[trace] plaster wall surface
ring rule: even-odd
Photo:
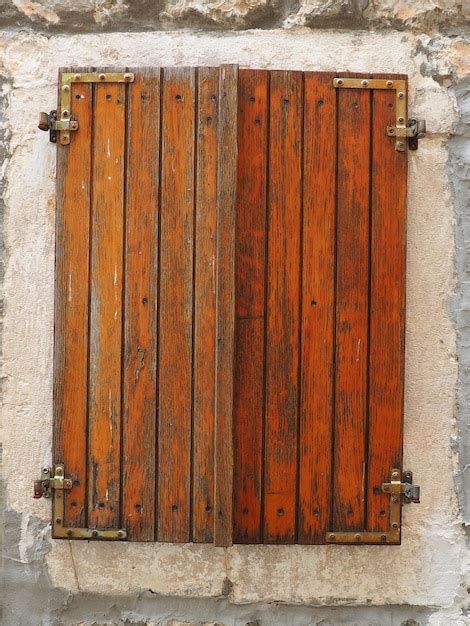
[[[299,27],[217,32],[163,29],[157,32],[44,33],[8,26],[0,35],[0,75],[3,81],[2,133],[0,140],[5,172],[5,241],[7,261],[4,282],[6,297],[3,338],[3,368],[4,390],[1,440],[4,448],[2,471],[5,506],[3,621],[9,625],[156,623],[287,624],[470,624],[466,611],[468,554],[455,480],[462,475],[458,457],[465,452],[456,416],[459,410],[457,328],[462,286],[460,266],[467,272],[468,240],[458,213],[468,207],[468,153],[465,119],[459,118],[467,103],[470,41],[465,34],[425,34],[405,25],[399,29],[340,30]],[[288,546],[236,546],[226,549],[203,545],[87,543],[50,540],[50,502],[31,499],[32,482],[43,465],[51,463],[55,173],[55,149],[36,128],[37,112],[55,105],[58,66],[211,65],[234,62],[246,67],[408,73],[410,84],[410,111],[427,120],[428,136],[409,160],[406,392],[405,405],[405,467],[411,469],[423,492],[422,504],[404,509],[403,543],[400,547]],[[55,10],[56,2],[30,3],[31,10]],[[464,5],[448,3],[446,11],[456,10],[455,27]],[[14,2],[15,10],[24,11],[25,2]],[[183,10],[188,1],[165,9]]]

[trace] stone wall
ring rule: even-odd
[[[304,624],[467,625],[468,552],[464,524],[470,513],[465,497],[469,490],[470,447],[467,427],[470,410],[470,231],[470,30],[469,1],[313,0],[231,0],[162,2],[109,0],[0,0],[0,150],[5,176],[0,188],[5,248],[3,351],[2,474],[5,525],[3,540],[3,621],[6,625],[109,624]],[[405,402],[405,463],[423,489],[422,505],[405,508],[402,547],[280,546],[235,546],[229,550],[205,545],[117,544],[51,541],[49,528],[50,502],[31,500],[31,486],[41,467],[51,462],[55,149],[36,128],[37,112],[54,107],[59,65],[209,65],[229,62],[251,67],[408,73],[410,82],[410,111],[428,121],[428,136],[409,157],[406,395]]]

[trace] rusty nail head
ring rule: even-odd
[[[73,532],[71,529],[68,529],[66,532],[66,533],[68,536],[72,536]]]
[[[381,535],[381,540],[384,541],[388,540],[387,539],[387,536],[384,534]]]
[[[57,524],[62,524],[62,518],[58,517],[59,518],[55,518],[57,519],[55,520]]]

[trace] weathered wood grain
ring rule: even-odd
[[[66,496],[65,524],[82,528],[87,522],[86,479],[88,369],[88,320],[91,174],[91,149],[93,102],[91,84],[74,84],[71,92],[73,116],[79,121],[80,132],[72,133],[71,143],[67,146],[57,145],[57,179],[55,311],[54,362],[54,413],[53,454],[54,462],[65,464],[67,475],[73,482],[73,488]],[[89,67],[78,71],[91,71]],[[70,68],[62,68],[63,73]]]
[[[337,91],[332,84],[334,73],[305,73],[303,179],[302,304],[301,387],[299,465],[299,520],[298,543],[323,543],[329,528],[332,492],[331,488],[332,444],[334,409],[335,278],[336,166],[337,137],[336,118]]]
[[[120,526],[121,430],[121,358],[122,336],[123,257],[125,138],[125,84],[108,83],[94,86],[93,180],[92,199],[92,230],[89,391],[88,506],[88,519],[90,527],[115,528]]]
[[[127,130],[127,180],[126,203],[125,263],[123,398],[123,452],[122,456],[123,522],[130,540],[147,541],[154,540],[155,525],[156,421],[156,342],[158,255],[158,228],[160,121],[160,69],[134,69],[135,83],[128,86]]]
[[[215,498],[214,543],[218,546],[232,545],[233,537],[233,384],[235,296],[235,228],[237,145],[237,98],[238,68],[234,65],[220,66],[219,85],[217,194],[217,303],[216,384],[215,437]]]
[[[395,139],[383,135],[388,124],[396,124],[395,92],[375,90],[372,99],[372,120],[371,211],[371,289],[370,322],[369,393],[369,432],[367,512],[367,530],[387,530],[389,525],[390,496],[382,493],[381,484],[390,480],[391,468],[402,468],[404,369],[405,285],[406,241],[406,203],[407,153],[395,151]],[[387,78],[407,78],[402,75],[387,75]]]
[[[301,260],[301,212],[303,77],[301,72],[271,71],[270,103],[268,233],[266,380],[265,450],[264,538],[267,543],[295,543],[296,531],[299,398],[299,367]]]
[[[364,89],[340,89],[338,95],[338,158],[337,242],[336,367],[335,391],[336,407],[334,445],[333,530],[362,530],[364,526],[365,498],[368,350],[369,281],[369,216],[371,92]]]
[[[194,404],[193,429],[193,541],[198,542],[213,542],[214,522],[214,486],[215,370],[216,318],[216,236],[217,220],[218,114],[219,68],[198,68],[197,106],[197,128],[195,234],[194,331]]]
[[[158,405],[159,410],[158,453],[158,541],[186,542],[190,540],[192,395],[193,289],[194,202],[195,89],[195,70],[190,68],[164,68],[162,83],[162,125],[160,281]]]

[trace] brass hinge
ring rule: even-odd
[[[48,114],[44,112],[40,113],[38,127],[42,130],[50,132],[50,142],[57,143],[57,134],[59,134],[61,145],[66,145],[70,143],[70,132],[78,130],[78,121],[74,119],[73,113],[71,110],[71,92],[73,83],[130,83],[134,82],[134,74],[129,72],[115,73],[117,72],[109,72],[73,73],[65,72],[61,74],[58,109]]]
[[[386,130],[387,134],[396,138],[395,149],[400,152],[404,152],[406,147],[405,139],[408,139],[408,147],[412,150],[416,150],[418,146],[418,138],[424,136],[425,130],[425,122],[412,119],[407,122],[407,82],[403,79],[376,79],[354,78],[341,77],[333,79],[333,87],[338,88],[372,89],[394,90],[396,95],[396,121],[395,125],[389,125]]]
[[[402,472],[398,469],[394,468],[391,472],[391,477],[390,482],[382,483],[382,492],[391,495],[390,504],[389,527],[388,531],[368,531],[328,532],[326,536],[326,543],[347,544],[370,544],[399,545],[401,541],[401,506],[405,503],[420,503],[420,487],[413,484],[412,473],[408,471]]]
[[[40,480],[35,481],[34,486],[34,498],[53,498],[52,513],[52,538],[81,539],[122,540],[127,538],[127,533],[125,529],[102,529],[69,527],[65,526],[65,491],[72,489],[72,480],[65,478],[64,464],[56,464],[53,468],[45,467],[42,470],[42,475]]]

